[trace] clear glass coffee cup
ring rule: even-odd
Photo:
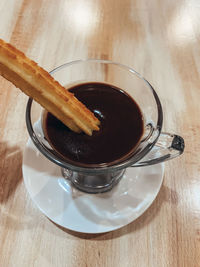
[[[160,163],[178,156],[182,154],[184,150],[184,141],[182,137],[174,134],[162,132],[163,116],[163,112],[161,104],[157,94],[149,82],[133,69],[121,64],[106,60],[86,59],[88,60],[79,60],[67,63],[60,66],[51,71],[50,74],[66,88],[82,83],[93,82],[106,83],[117,87],[123,90],[136,101],[142,111],[144,122],[144,132],[140,142],[136,149],[127,157],[116,160],[113,164],[95,165],[89,165],[82,167],[74,163],[70,163],[59,154],[50,144],[44,134],[42,123],[44,110],[38,103],[29,98],[26,109],[26,124],[31,139],[38,150],[48,159],[61,167],[63,177],[69,180],[73,186],[82,191],[88,193],[102,193],[112,189],[123,177],[127,167],[141,167]],[[129,115],[134,117],[134,114]]]

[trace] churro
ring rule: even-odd
[[[76,132],[84,131],[86,134],[91,135],[94,130],[99,130],[99,126],[100,122],[88,108],[75,97],[75,96],[62,86],[46,71],[44,69],[37,65],[37,63],[25,56],[25,54],[20,51],[8,43],[7,43],[0,39],[0,74],[20,89],[27,95],[36,101],[48,111],[50,112],[72,130]]]

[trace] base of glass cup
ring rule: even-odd
[[[71,182],[74,187],[79,190],[88,193],[103,193],[109,191],[116,185],[117,185],[123,176],[125,171],[125,169],[107,173],[99,174],[86,174],[73,171],[63,168],[61,169],[63,177]]]

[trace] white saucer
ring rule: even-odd
[[[29,140],[26,146],[23,161],[23,174],[25,185],[29,193],[31,198],[39,209],[50,219],[57,224],[71,230],[84,233],[101,233],[115,230],[128,224],[140,216],[152,203],[159,191],[163,180],[164,164],[159,164],[147,167],[127,168],[124,176],[117,186],[112,191],[101,194],[87,194],[79,191],[71,186],[70,182],[64,179],[61,174],[61,168],[48,160],[40,153],[36,149],[31,140]]]

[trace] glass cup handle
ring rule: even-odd
[[[182,154],[184,150],[185,145],[184,143],[184,139],[180,136],[168,133],[161,133],[156,143],[151,151],[143,158],[139,161],[130,167],[136,167],[152,165],[172,159]]]

